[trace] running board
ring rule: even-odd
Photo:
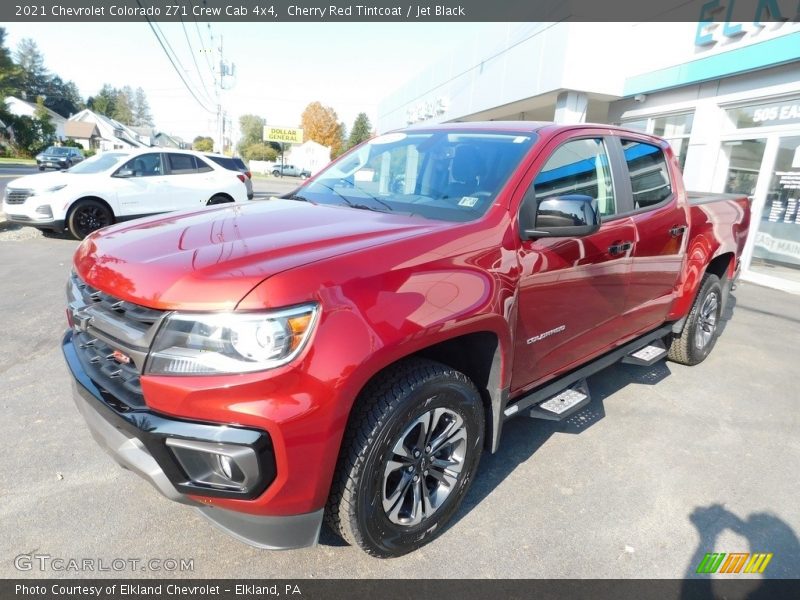
[[[672,333],[673,323],[667,323],[656,329],[611,351],[555,380],[540,387],[517,399],[503,410],[504,419],[508,419],[517,416],[527,414],[531,408],[556,397],[562,392],[592,375],[651,345]]]
[[[667,350],[662,340],[658,339],[638,350],[629,354],[622,359],[622,363],[648,367],[667,356]]]
[[[566,418],[585,407],[591,400],[586,380],[584,379],[574,385],[543,401],[529,409],[528,415],[533,418],[555,421],[559,421]]]

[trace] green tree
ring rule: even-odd
[[[248,160],[260,160],[272,162],[276,161],[278,157],[278,151],[268,144],[261,142],[245,146],[240,152],[243,157]]]
[[[5,43],[6,32],[5,28],[0,27],[0,100],[9,96],[18,94],[21,82],[22,70],[14,62],[10,51],[6,48]],[[0,101],[0,112],[5,113],[5,107]]]
[[[149,104],[145,93],[142,87],[137,87],[134,93],[133,108],[133,117],[134,125],[141,126],[153,126],[154,122],[150,110]]]
[[[21,68],[21,90],[26,99],[33,100],[40,96],[46,96],[50,90],[51,75],[44,65],[44,58],[34,40],[30,38],[24,38],[19,44],[15,56],[17,65]]]
[[[75,83],[71,81],[64,81],[58,76],[53,76],[48,83],[48,91],[45,98],[45,106],[64,117],[68,117],[82,109],[85,106],[82,98]]]
[[[94,111],[100,114],[111,117],[114,113],[116,109],[117,90],[108,84],[104,84],[97,94],[87,100],[87,105]]]
[[[263,142],[263,128],[266,122],[265,118],[252,114],[246,114],[239,117],[239,124],[241,136],[238,147],[241,154],[243,149],[248,146]]]
[[[212,152],[214,143],[212,138],[208,136],[196,136],[193,141],[192,148],[197,151],[204,152]]]
[[[134,115],[135,99],[133,90],[130,86],[126,86],[116,91],[116,97],[114,111],[111,116],[119,122],[125,125],[134,125]]]
[[[355,120],[348,139],[347,146],[348,149],[353,147],[369,139],[372,135],[372,126],[366,113],[362,112],[357,115]]]
[[[44,104],[44,100],[41,96],[36,99],[36,108],[34,112],[33,122],[37,141],[41,148],[51,145],[55,140],[56,129],[52,122],[50,114]]]

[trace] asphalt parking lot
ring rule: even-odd
[[[69,379],[58,345],[65,326],[63,286],[77,242],[64,238],[45,238],[33,229],[0,230],[0,312],[4,320],[0,343],[0,407],[5,418],[4,450],[0,455],[0,577],[42,577],[41,571],[16,571],[13,557],[28,552],[64,558],[120,559],[193,559],[194,570],[166,576],[291,578],[300,577],[506,577],[537,578],[586,577],[619,578],[682,577],[692,573],[706,552],[773,552],[765,577],[800,577],[800,513],[798,505],[800,457],[797,364],[800,336],[799,297],[744,283],[735,291],[721,338],[709,359],[695,368],[661,362],[649,368],[618,364],[589,380],[594,400],[576,419],[556,424],[522,418],[508,424],[499,453],[484,456],[479,475],[453,525],[436,542],[406,557],[382,562],[343,544],[325,529],[319,547],[283,553],[255,550],[217,531],[191,509],[168,501],[132,473],[122,470],[96,446],[71,400]],[[85,573],[89,576],[164,576],[164,572]],[[47,571],[46,576],[77,576],[81,574]]]

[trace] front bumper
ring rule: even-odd
[[[275,465],[269,435],[257,430],[169,418],[149,410],[118,411],[114,408],[117,404],[107,391],[97,386],[88,375],[79,358],[70,332],[66,333],[62,345],[64,356],[73,377],[73,399],[87,423],[94,440],[123,467],[133,471],[149,482],[160,492],[171,500],[198,507],[200,513],[225,532],[248,544],[267,549],[288,549],[316,545],[322,521],[323,511],[287,516],[266,516],[247,514],[201,504],[204,496],[231,496],[231,492],[222,492],[198,487],[190,481],[166,443],[167,439],[207,443],[233,444],[255,449],[260,458],[262,483],[244,497],[251,497],[261,492],[275,477]]]

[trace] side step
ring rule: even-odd
[[[631,364],[641,366],[651,366],[667,356],[667,350],[662,340],[658,339],[653,341],[649,344],[629,354],[622,359],[621,363]]]
[[[553,396],[541,402],[529,409],[528,415],[533,418],[555,421],[563,420],[587,405],[591,400],[586,379],[583,379]]]

